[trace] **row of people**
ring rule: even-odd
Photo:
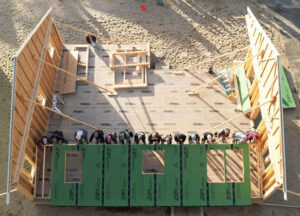
[[[146,136],[144,132],[137,132],[133,137],[133,133],[127,130],[119,132],[118,138],[116,133],[110,133],[105,136],[103,130],[95,130],[88,140],[88,135],[87,131],[83,129],[75,130],[74,137],[76,144],[85,144],[92,143],[94,139],[97,144],[131,144],[131,138],[133,138],[135,144],[146,144]],[[188,136],[188,144],[194,144],[203,144],[211,144],[216,142],[216,138],[223,142],[230,137],[230,128],[224,128],[215,133],[207,132],[203,133],[201,137],[196,133],[192,134]],[[248,131],[246,134],[240,131],[238,131],[232,134],[233,142],[239,144],[248,142],[253,143],[260,137],[255,131]],[[44,136],[38,141],[37,145],[39,146],[47,144],[68,143],[68,142],[64,137],[63,132],[57,130],[52,133],[50,139],[48,136]],[[148,144],[172,144],[173,140],[173,136],[170,134],[165,135],[161,135],[157,132],[152,132],[148,137]],[[186,140],[186,135],[182,133],[176,133],[174,136],[174,141],[178,144],[184,144]]]

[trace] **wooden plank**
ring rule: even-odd
[[[30,103],[28,112],[26,116],[26,125],[23,132],[23,136],[21,142],[21,148],[18,157],[18,161],[16,169],[14,174],[13,183],[17,183],[18,182],[22,167],[24,163],[24,151],[26,147],[26,143],[28,136],[32,118],[33,111],[35,107],[33,103]],[[39,62],[35,80],[34,87],[32,94],[31,99],[35,100],[37,96],[38,90],[38,86],[41,78],[43,66],[43,62]],[[47,33],[45,37],[45,41],[43,45],[42,53],[40,57],[43,59],[45,58],[45,54],[47,50],[49,38],[50,33],[52,25],[51,26],[52,22],[53,21],[49,20],[47,28]]]
[[[26,180],[24,180],[24,177],[20,176],[19,181],[16,187],[17,190],[21,193],[28,199],[32,201],[34,200],[33,189],[34,188],[31,188],[27,183],[26,185]]]
[[[78,51],[67,51],[69,52],[65,52],[63,56],[63,63],[62,67],[66,70],[70,72],[75,75],[77,74],[77,67],[78,55]],[[60,85],[59,92],[61,94],[67,94],[74,93],[76,88],[76,78],[67,74],[63,73],[61,73]]]
[[[150,63],[138,63],[136,64],[130,64],[118,65],[114,65],[108,66],[112,69],[119,68],[130,67],[145,66],[150,66]]]

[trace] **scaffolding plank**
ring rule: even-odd
[[[236,77],[239,91],[241,107],[243,112],[248,111],[251,107],[250,101],[248,88],[247,86],[247,82],[245,74],[244,67],[242,64],[241,66],[235,69]]]
[[[105,151],[104,186],[104,206],[128,206],[128,145],[104,145]]]
[[[183,145],[182,156],[182,178],[183,186],[182,184],[183,190],[183,206],[206,206],[207,202],[207,198],[206,185],[207,178],[205,150],[205,145]]]
[[[133,206],[154,206],[154,174],[143,174],[142,172],[143,160],[142,155],[143,151],[148,150],[153,150],[155,146],[151,145],[132,145],[131,147],[130,162],[131,160],[130,173],[130,205]]]
[[[52,156],[52,168],[51,191],[51,206],[75,206],[76,204],[76,183],[65,183],[65,151],[75,150],[78,148],[74,145],[53,145]]]
[[[78,206],[100,206],[102,203],[102,151],[103,145],[80,145],[79,148],[83,153],[83,162],[82,167],[83,165],[82,183],[78,185]]]
[[[164,150],[164,154],[165,172],[164,174],[156,174],[156,206],[180,206],[180,169],[180,145],[156,145],[157,150]]]

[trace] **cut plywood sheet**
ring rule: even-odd
[[[62,68],[70,72],[75,75],[77,74],[77,67],[78,55],[78,51],[68,51],[63,53],[63,63]],[[59,92],[61,94],[65,94],[74,93],[76,88],[76,78],[72,76],[62,72],[61,75],[60,85]]]

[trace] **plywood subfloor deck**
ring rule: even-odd
[[[147,134],[157,130],[161,134],[181,132],[186,134],[195,133],[201,134],[210,128],[227,120],[238,113],[235,113],[236,103],[227,98],[221,84],[217,82],[206,88],[201,89],[198,96],[189,96],[186,92],[197,87],[213,78],[203,70],[193,70],[177,71],[169,69],[152,69],[148,71],[148,88],[144,89],[117,90],[118,96],[111,96],[92,86],[82,82],[76,82],[76,93],[63,96],[65,103],[63,107],[59,107],[63,113],[100,128],[106,133],[111,132],[118,132],[122,130],[128,129],[134,132],[143,131]],[[118,48],[132,48],[132,45],[125,46],[123,45],[104,45],[97,49],[90,47],[89,59],[88,80],[94,82],[107,88],[113,89],[113,73],[109,68],[109,54]],[[86,129],[90,135],[94,130],[53,114],[49,124],[49,131],[53,131],[59,129],[63,131],[66,138],[72,144],[74,131],[80,128]],[[250,129],[250,120],[244,116],[223,126],[228,127],[233,131],[246,131]],[[147,46],[135,46],[138,50]],[[68,49],[72,48],[71,44]]]

